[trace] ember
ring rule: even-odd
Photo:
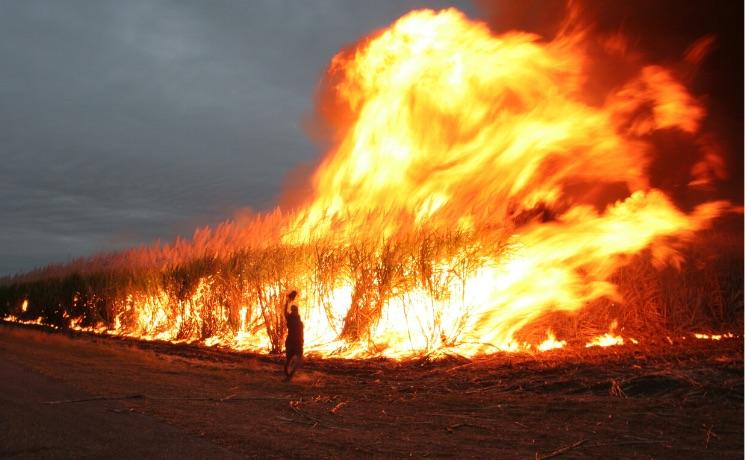
[[[694,333],[694,337],[698,339],[711,340],[722,340],[723,338],[727,339],[730,338],[734,338],[734,334],[732,333],[716,334],[710,334]]]

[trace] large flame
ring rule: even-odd
[[[425,222],[428,226],[472,228],[486,224],[503,225],[513,213],[541,205],[567,213],[570,207],[600,199],[606,186],[624,186],[627,196],[636,191],[649,192],[645,173],[650,149],[640,137],[655,129],[674,128],[695,133],[704,111],[667,70],[654,66],[642,68],[637,78],[608,97],[603,106],[593,106],[583,102],[587,60],[577,35],[564,36],[544,45],[537,36],[517,32],[494,37],[484,24],[471,22],[455,9],[440,12],[416,11],[402,18],[389,29],[354,50],[336,55],[329,69],[335,108],[343,112],[338,145],[314,176],[315,197],[311,205],[302,212],[286,241],[303,241],[331,231],[342,240],[376,234],[388,236]],[[377,221],[371,221],[370,210],[376,210]]]
[[[444,300],[420,291],[401,292],[384,304],[384,313],[376,327],[375,340],[401,350],[442,346],[441,337],[478,345],[469,347],[471,353],[515,348],[514,333],[541,315],[554,310],[573,311],[602,296],[615,296],[614,286],[606,281],[626,256],[653,245],[660,254],[666,249],[660,237],[694,232],[720,212],[723,203],[708,203],[688,215],[677,210],[663,192],[648,187],[646,171],[651,149],[643,136],[656,129],[675,129],[696,133],[705,111],[667,69],[655,66],[641,68],[637,77],[608,96],[602,105],[590,105],[583,96],[587,62],[582,33],[563,34],[550,43],[542,43],[538,36],[517,32],[494,36],[483,23],[472,22],[455,9],[437,12],[427,10],[412,12],[381,33],[333,59],[328,74],[333,101],[325,101],[342,113],[333,115],[340,122],[337,145],[313,176],[314,198],[284,237],[285,242],[299,244],[324,238],[339,242],[396,238],[420,228],[463,231],[476,236],[479,260],[463,277],[450,277]],[[458,272],[458,255],[436,261],[441,273]],[[510,236],[509,255],[492,243],[495,229]]]
[[[471,21],[457,10],[416,11],[333,58],[325,80],[327,92],[322,108],[332,126],[334,145],[312,177],[313,195],[281,228],[280,248],[312,248],[313,267],[288,260],[281,283],[236,287],[257,293],[256,305],[242,305],[230,320],[228,313],[206,317],[206,297],[216,279],[201,278],[192,299],[174,303],[167,292],[128,298],[121,304],[113,332],[154,339],[179,340],[197,337],[210,324],[236,324],[237,330],[218,326],[207,343],[220,343],[238,348],[265,349],[270,346],[267,334],[283,326],[266,315],[266,304],[280,304],[285,291],[293,287],[301,290],[307,348],[328,354],[401,356],[449,347],[468,355],[504,350],[561,348],[567,343],[550,332],[544,343],[523,344],[515,334],[551,311],[575,312],[600,297],[619,298],[610,276],[632,255],[649,248],[659,263],[675,256],[670,241],[689,237],[721,212],[726,203],[710,201],[687,214],[677,209],[663,191],[649,187],[647,168],[655,152],[647,137],[656,130],[677,130],[695,136],[706,112],[671,71],[659,66],[642,66],[632,79],[601,98],[585,94],[590,59],[583,30],[568,27],[551,42],[523,32],[494,35],[485,24]],[[339,252],[349,268],[338,268]]]

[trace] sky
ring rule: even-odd
[[[473,17],[475,11],[469,2],[436,1],[264,0],[157,1],[133,0],[0,0],[0,276],[99,252],[191,235],[195,227],[223,222],[241,208],[268,210],[276,204],[285,177],[298,165],[314,162],[323,152],[309,139],[304,121],[310,115],[316,87],[330,58],[347,44],[394,21],[404,13],[418,7],[439,8],[454,5]]]
[[[456,6],[472,18],[485,19],[496,32],[516,27],[549,36],[562,16],[563,0],[221,0],[0,0],[0,277],[104,251],[191,236],[195,228],[220,223],[242,209],[269,210],[277,204],[288,175],[303,165],[315,164],[324,152],[306,132],[317,86],[330,59],[339,50],[415,8]],[[718,43],[693,82],[693,90],[712,109],[707,124],[723,140],[731,174],[722,188],[726,197],[742,203],[743,137],[743,8],[740,2],[699,0],[584,0],[586,10],[601,31],[622,31],[655,62],[676,62],[689,44],[705,34],[715,34]],[[657,185],[682,190],[668,160],[652,175]]]

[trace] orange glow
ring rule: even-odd
[[[622,337],[614,335],[610,333],[605,333],[604,335],[593,338],[586,346],[588,348],[596,346],[602,347],[606,347],[624,344],[624,340]]]
[[[532,35],[516,32],[494,37],[484,24],[472,22],[457,11],[415,11],[355,49],[335,56],[329,69],[329,78],[334,84],[334,106],[347,111],[352,123],[341,127],[337,145],[313,176],[314,198],[299,214],[284,236],[285,244],[310,244],[318,240],[339,242],[404,238],[420,229],[448,231],[459,230],[475,235],[477,261],[464,278],[447,278],[459,261],[457,252],[434,261],[450,296],[433,298],[432,294],[414,287],[387,301],[373,334],[374,341],[403,352],[445,346],[434,332],[461,340],[460,351],[469,354],[518,349],[513,335],[538,317],[552,311],[577,311],[593,299],[617,294],[607,279],[622,263],[622,257],[653,246],[662,259],[673,254],[660,238],[671,235],[688,236],[719,213],[724,203],[706,203],[689,216],[677,210],[663,192],[648,187],[645,172],[649,150],[641,136],[655,130],[673,128],[695,133],[705,112],[668,70],[657,66],[643,67],[634,79],[610,95],[601,107],[582,102],[581,91],[588,57],[576,36],[564,36],[545,44]],[[629,190],[625,198],[601,207],[586,197],[620,182]],[[507,234],[509,255],[498,254],[493,242]],[[515,229],[515,217],[532,214],[533,220]],[[653,107],[645,117],[636,116],[643,105]],[[339,279],[337,287],[353,291],[347,280]],[[545,208],[553,211],[550,219],[538,219]]]
[[[333,145],[313,175],[311,196],[297,209],[276,219],[277,225],[268,232],[270,217],[256,217],[254,246],[273,245],[276,267],[267,259],[235,269],[255,275],[256,283],[222,287],[219,274],[200,276],[185,299],[173,291],[134,292],[116,302],[107,333],[151,340],[195,341],[242,350],[266,351],[278,345],[270,336],[283,326],[277,314],[287,291],[298,288],[307,351],[325,356],[386,356],[396,358],[446,349],[469,356],[503,351],[548,350],[566,346],[550,329],[542,343],[524,343],[519,333],[552,313],[576,314],[591,302],[605,297],[624,304],[610,277],[634,255],[648,249],[657,264],[678,263],[677,245],[687,241],[728,208],[727,202],[706,202],[687,213],[678,209],[664,191],[651,187],[647,171],[655,151],[648,135],[658,130],[676,130],[691,136],[699,131],[706,110],[667,67],[647,65],[603,97],[590,100],[585,90],[591,63],[584,32],[560,35],[551,42],[521,31],[494,35],[484,23],[472,21],[455,9],[414,11],[331,60],[324,82],[328,90],[320,102],[333,132]],[[625,344],[614,321],[608,333],[589,340],[587,347]],[[616,47],[629,47],[632,42],[616,37]],[[80,318],[69,327],[82,329]]]
[[[56,326],[51,326],[44,324],[42,316],[32,320],[25,320],[21,319],[14,315],[7,315],[1,319],[5,321],[11,322],[28,325],[43,325],[51,327],[56,329]]]
[[[585,346],[586,348],[595,347],[608,347],[612,346],[623,345],[625,341],[623,337],[614,334],[614,333],[618,326],[618,323],[615,319],[611,324],[608,332],[600,336],[595,337],[590,340]],[[638,341],[630,337],[630,341],[637,345]]]
[[[712,340],[716,341],[724,339],[734,338],[734,333],[715,334],[693,333],[694,337],[698,339],[708,340]]]
[[[555,336],[553,332],[549,330],[547,333],[547,339],[537,346],[538,351],[547,351],[553,349],[558,349],[563,348],[566,344],[566,340],[557,341]]]

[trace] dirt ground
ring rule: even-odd
[[[690,339],[681,344],[549,352],[536,355],[499,355],[473,360],[456,358],[399,362],[384,360],[351,361],[310,358],[292,382],[283,382],[280,358],[197,347],[55,332],[5,324],[0,326],[0,457],[23,458],[115,457],[120,458],[405,458],[413,457],[502,458],[743,458],[743,342],[739,338],[715,342]]]

